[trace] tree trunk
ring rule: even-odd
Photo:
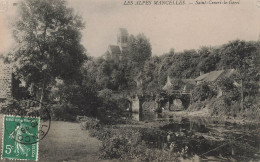
[[[241,109],[244,110],[244,99],[243,86],[243,79],[241,79]]]
[[[44,99],[45,85],[45,83],[43,83],[42,90],[41,90],[40,103],[40,110],[42,107],[42,103]]]

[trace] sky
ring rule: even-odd
[[[68,0],[68,6],[73,7],[76,14],[81,15],[87,27],[82,32],[82,43],[88,51],[88,55],[96,57],[101,56],[107,49],[108,45],[116,44],[117,31],[122,27],[127,29],[130,34],[136,35],[143,32],[150,40],[153,55],[161,55],[167,52],[173,47],[176,51],[182,51],[185,49],[197,49],[203,46],[217,46],[232,40],[238,39],[247,40],[258,40],[260,32],[260,4],[255,0],[232,0],[235,1],[240,1],[240,5],[195,5],[196,1],[202,2],[202,0],[184,0],[186,4],[182,6],[172,5],[167,6],[151,5],[123,5],[125,0]],[[9,23],[15,15],[16,7],[12,5],[16,0],[7,0],[8,7],[0,9],[0,53],[5,53],[12,48],[14,41],[10,29]],[[216,2],[225,0],[211,0]],[[189,4],[190,1],[194,4]]]

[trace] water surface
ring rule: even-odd
[[[207,118],[201,118],[191,119],[183,117],[174,117],[166,114],[150,113],[144,113],[140,114],[132,114],[133,119],[152,123],[163,122],[155,131],[142,131],[142,139],[148,143],[150,147],[161,148],[165,147],[169,148],[172,152],[180,154],[184,158],[189,159],[193,159],[196,157],[201,160],[233,161],[260,161],[260,124],[239,124],[215,120]]]

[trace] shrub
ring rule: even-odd
[[[247,119],[259,121],[260,119],[260,105],[258,104],[256,104],[252,106],[251,107],[241,111],[239,111],[241,112],[237,115],[242,118],[247,118]]]
[[[204,84],[201,84],[195,88],[192,92],[193,100],[194,102],[201,101],[205,101],[206,99],[210,99],[216,95],[216,94],[210,87],[207,83],[202,83]]]
[[[209,102],[207,99],[206,101],[196,102],[191,104],[188,108],[188,110],[193,111],[197,111],[206,107]]]
[[[213,98],[210,103],[209,106],[210,110],[210,114],[213,115],[221,116],[222,115],[228,115],[230,111],[230,107],[229,102],[225,97],[222,97],[218,98]]]
[[[85,121],[81,122],[81,125],[85,128],[83,129],[92,130],[90,129],[94,130],[98,129],[102,126],[100,126],[100,121],[98,119],[92,118],[88,118],[87,121]]]
[[[148,142],[143,140],[144,135],[143,133],[147,134],[154,135],[153,130],[146,129],[140,128],[119,128],[112,126],[106,126],[101,129],[97,130],[98,129],[90,129],[91,135],[95,136],[102,141],[102,145],[100,147],[100,153],[101,151],[100,157],[108,159],[116,159],[124,161],[132,161],[130,160],[139,161],[177,161],[180,155],[174,153],[165,145],[160,149],[151,146]]]
[[[52,106],[52,114],[53,118],[57,120],[74,121],[76,120],[76,115],[79,111],[78,107],[75,105],[69,103],[63,104],[56,104]]]
[[[130,151],[130,147],[129,140],[125,137],[121,135],[117,136],[113,136],[112,138],[108,138],[103,141],[100,149],[102,154],[102,157],[107,158],[122,158],[123,155]]]

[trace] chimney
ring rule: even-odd
[[[200,71],[200,76],[204,74],[204,72],[202,71]]]

